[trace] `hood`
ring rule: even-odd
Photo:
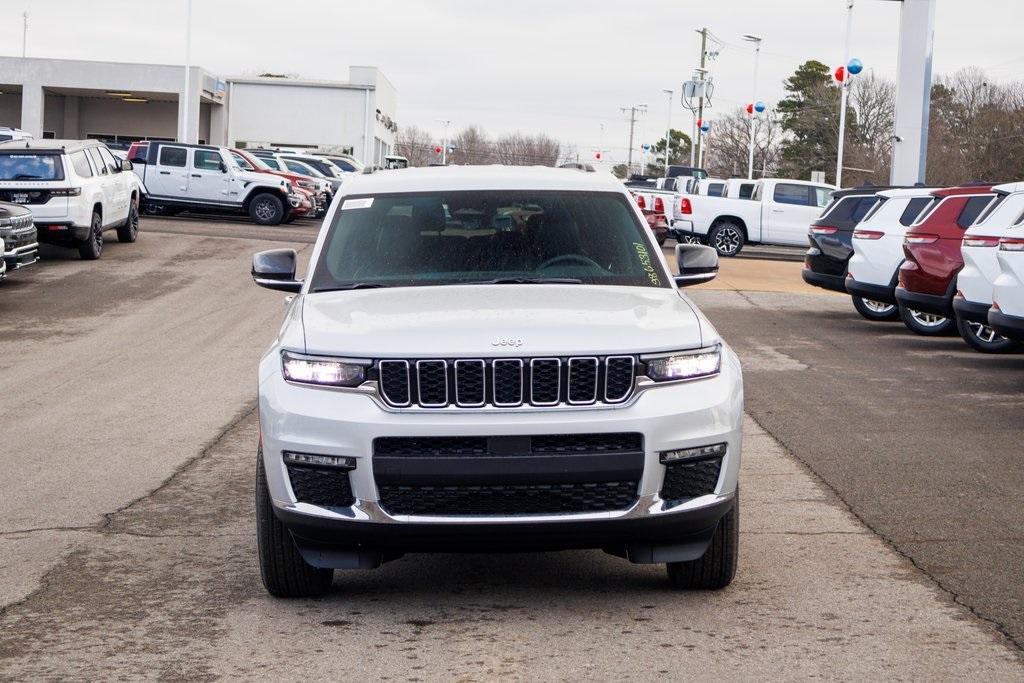
[[[269,172],[258,172],[235,169],[236,177],[244,182],[278,185],[282,185],[288,180]]]
[[[307,353],[356,357],[465,357],[573,355],[636,353],[695,348],[702,345],[701,321],[691,306],[675,289],[661,288],[554,285],[468,285],[436,287],[412,287],[309,294],[302,297],[302,322]]]

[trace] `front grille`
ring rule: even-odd
[[[635,502],[644,466],[643,436],[638,433],[609,433],[605,434],[561,434],[528,436],[380,437],[373,441],[374,474],[382,508],[393,515],[513,515],[575,513],[624,510]]]
[[[379,486],[381,506],[389,513],[395,515],[428,515],[451,516],[488,515],[515,515],[602,512],[628,508],[637,498],[638,480],[615,482],[520,485],[459,486]]]
[[[333,469],[319,468],[288,464],[287,469],[293,492],[297,501],[320,506],[333,507],[349,507],[355,502],[351,489],[348,471]]]
[[[394,407],[417,406],[427,408],[442,408],[450,406],[469,408],[488,406],[505,407],[609,404],[624,402],[632,395],[636,374],[636,359],[631,356],[610,356],[606,357],[467,359],[380,360],[375,367],[383,401]]]
[[[719,477],[722,461],[721,457],[707,459],[690,462],[685,461],[667,465],[660,495],[670,506],[704,495],[714,493]]]

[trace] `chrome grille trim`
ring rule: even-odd
[[[493,404],[497,407],[515,407],[523,404],[525,389],[525,376],[523,359],[495,359],[492,363],[492,396]],[[494,370],[499,364],[506,364],[511,363],[517,365],[520,383],[519,392],[519,400],[513,403],[505,402],[498,402],[496,399],[497,394],[496,385],[497,379]]]
[[[561,397],[562,381],[562,366],[561,359],[556,357],[543,357],[530,360],[530,404],[536,406],[541,406],[545,407],[558,405]],[[556,397],[553,402],[539,402],[534,399],[534,387],[536,383],[534,377],[535,366],[541,362],[549,362],[554,361],[557,367],[557,389],[555,393]]]
[[[411,388],[410,365],[407,360],[381,360],[378,364],[378,370],[382,376],[385,365],[397,365],[403,367],[405,376],[405,400],[401,402],[396,401],[388,395],[383,380],[380,381],[380,390],[382,398],[389,404],[398,407],[409,407],[412,403]]]
[[[627,400],[634,392],[634,386],[636,379],[636,360],[635,356],[622,355],[618,356],[609,356],[605,358],[604,365],[604,394],[603,398],[605,403],[617,403]],[[629,386],[625,394],[619,397],[613,397],[608,395],[608,377],[611,361],[625,359],[629,361],[631,370]]]
[[[480,359],[461,359],[454,362],[455,385],[455,404],[460,407],[481,407],[486,405],[486,364],[484,360]],[[463,400],[459,392],[459,375],[460,367],[464,367],[468,365],[475,365],[480,368],[481,376],[480,402],[468,402]]]
[[[597,357],[574,357],[569,359],[568,363],[567,384],[568,389],[566,395],[567,402],[571,405],[587,405],[595,403],[598,397],[598,388],[599,380],[600,362]],[[593,363],[593,394],[589,399],[583,400],[573,400],[572,395],[572,374],[574,364],[581,363]]]
[[[425,407],[446,407],[449,403],[449,396],[447,379],[448,371],[448,365],[446,361],[442,359],[431,359],[427,360],[417,360],[416,365],[417,395],[419,405]],[[422,387],[423,367],[439,363],[442,365],[444,378],[444,399],[440,402],[427,402],[423,400],[422,391]]]

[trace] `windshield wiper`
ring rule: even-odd
[[[540,277],[536,278],[520,277],[507,277],[488,280],[466,282],[458,284],[583,284],[583,280],[577,278],[559,277]]]
[[[382,288],[389,287],[389,285],[378,283],[370,283],[358,282],[335,286],[316,288],[313,291],[314,293],[340,291]]]

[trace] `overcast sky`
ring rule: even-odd
[[[545,132],[591,156],[601,141],[601,123],[605,124],[603,145],[613,157],[624,158],[628,128],[619,107],[648,102],[649,111],[639,124],[637,142],[653,142],[664,133],[668,100],[661,88],[675,89],[690,77],[699,57],[698,28],[706,26],[724,43],[711,66],[716,85],[714,107],[706,119],[752,100],[753,52],[740,36],[749,32],[764,37],[757,97],[771,103],[783,96],[782,81],[803,61],[813,57],[834,66],[842,61],[846,0],[194,0],[192,61],[222,76],[280,72],[322,79],[346,79],[349,65],[376,65],[399,90],[398,123],[441,131],[437,119],[451,119],[453,129],[476,122],[493,134],[509,131]],[[29,11],[28,56],[181,64],[184,58],[186,0],[0,0],[0,51],[21,54],[21,12]],[[984,68],[996,81],[1013,80],[1024,66],[1020,26],[1024,11],[1019,0],[938,0],[934,73],[947,73],[972,64]],[[883,0],[855,0],[852,51],[869,68],[892,78],[896,68],[899,3]],[[689,131],[690,117],[675,98],[672,126]]]

